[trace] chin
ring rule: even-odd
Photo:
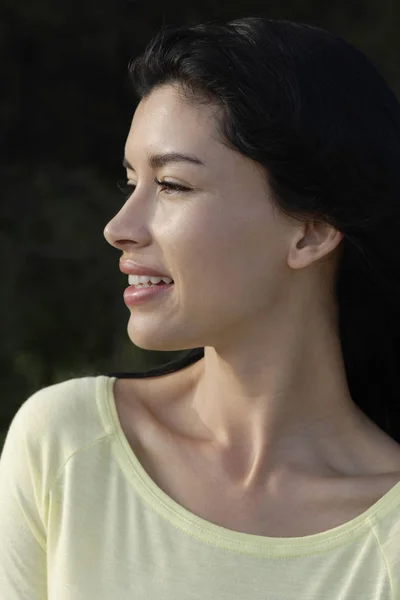
[[[182,345],[177,338],[170,335],[165,330],[162,336],[159,330],[155,329],[150,331],[151,330],[142,331],[137,327],[134,328],[132,324],[128,324],[128,337],[135,346],[141,349],[151,351],[164,351],[168,352],[183,350]]]
[[[174,330],[165,328],[160,330],[160,327],[142,329],[134,326],[130,319],[127,330],[128,337],[135,346],[141,349],[150,351],[169,352],[179,352],[192,349],[204,345],[198,340],[189,339],[179,334],[176,328]]]

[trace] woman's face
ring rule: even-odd
[[[132,168],[127,168],[127,181],[135,187],[119,211],[106,226],[104,234],[109,243],[122,251],[122,257],[170,275],[174,282],[173,287],[167,292],[131,307],[128,332],[133,343],[142,348],[156,350],[180,350],[196,347],[233,343],[236,336],[257,331],[281,297],[289,270],[286,260],[294,225],[273,205],[265,174],[261,167],[246,157],[226,147],[217,136],[216,107],[188,104],[173,85],[166,85],[155,90],[139,104],[133,118],[125,148],[125,157]],[[172,153],[187,154],[198,158],[203,164],[175,161],[156,167],[149,162],[150,155]],[[189,191],[173,191],[156,183],[154,179],[184,186]]]

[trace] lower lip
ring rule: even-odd
[[[125,289],[123,296],[126,305],[130,306],[138,304],[143,302],[149,299],[163,294],[172,288],[174,284],[167,284],[163,285],[154,285],[150,287],[144,288],[137,288],[132,285]]]

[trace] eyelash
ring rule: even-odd
[[[168,193],[190,191],[190,189],[181,185],[168,182],[161,182],[155,178],[154,181],[157,184],[165,187],[170,190]],[[126,197],[129,198],[132,194],[136,188],[136,185],[127,183],[125,180],[122,179],[117,182],[118,189],[128,196]]]

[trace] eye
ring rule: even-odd
[[[159,181],[155,177],[154,182],[170,190],[168,193],[190,191],[190,188],[169,182],[164,181],[164,182]]]
[[[185,187],[178,184],[163,181],[163,182],[159,181],[155,177],[154,182],[168,190],[167,194],[178,192],[189,192],[190,188]],[[135,184],[131,184],[122,179],[117,182],[117,186],[120,191],[123,192],[127,200],[131,196],[137,186]]]

